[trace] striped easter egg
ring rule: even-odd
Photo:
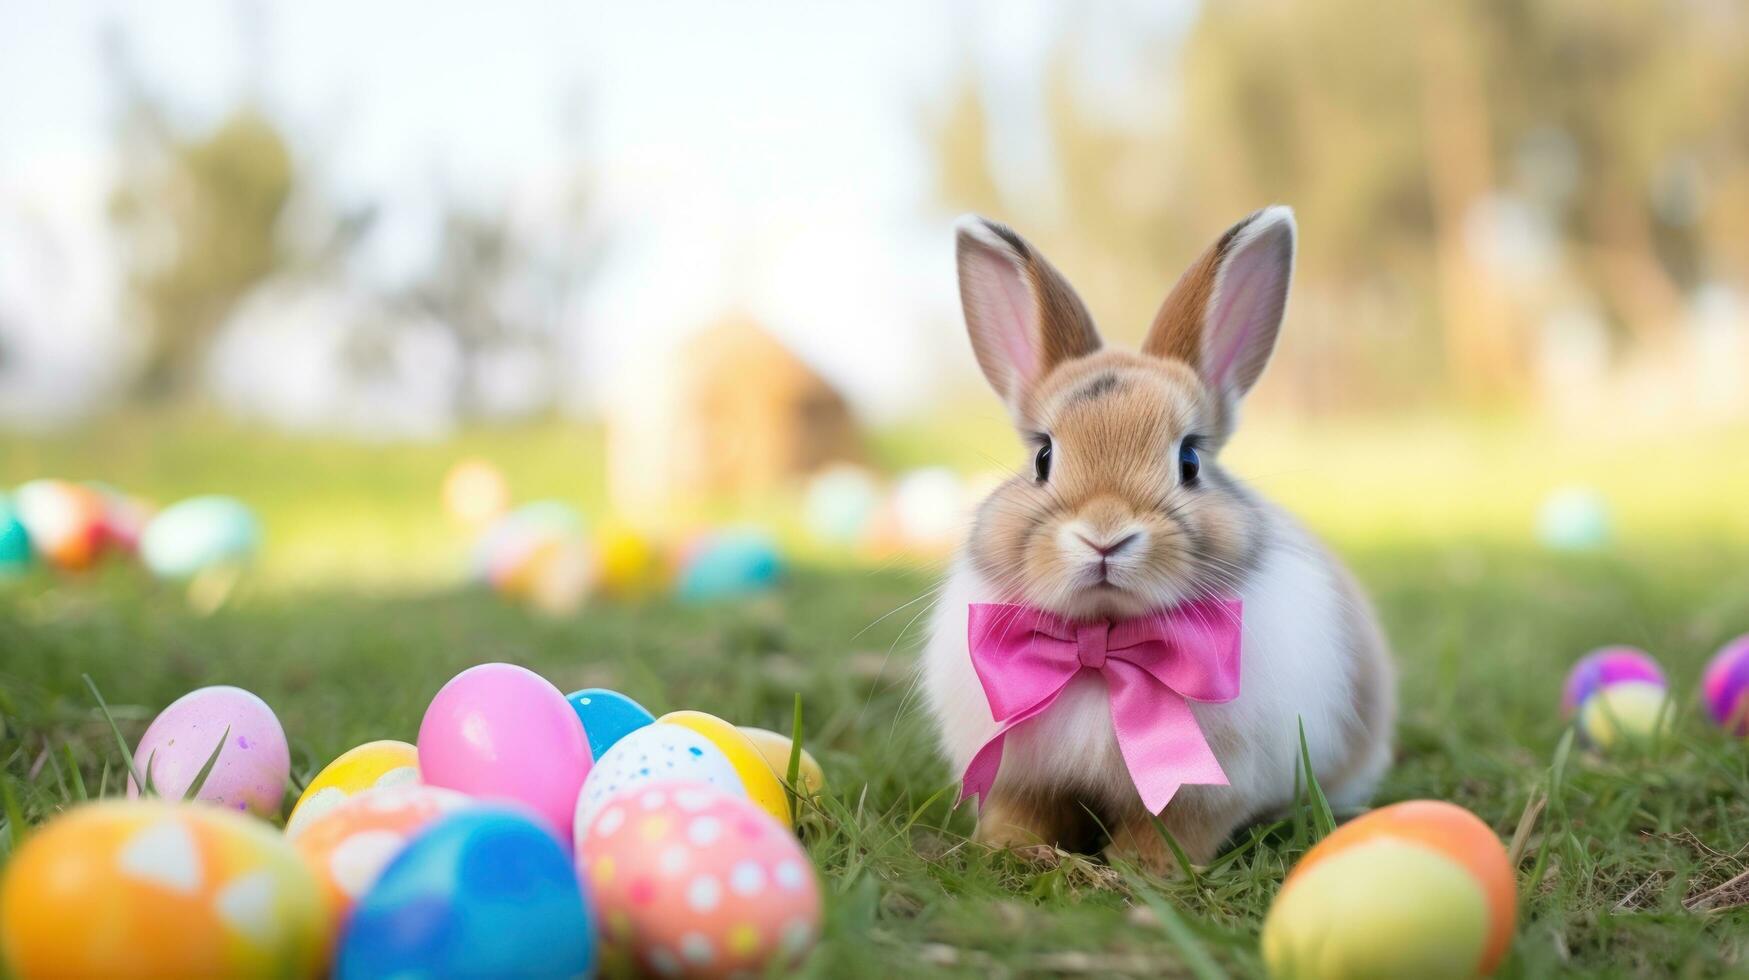
[[[1733,734],[1749,736],[1749,633],[1727,643],[1709,663],[1703,675],[1702,694],[1708,714],[1715,722]]]
[[[1266,918],[1262,936],[1263,955],[1271,977],[1311,980],[1396,976],[1430,979],[1484,976],[1497,969],[1510,944],[1516,918],[1516,885],[1505,849],[1492,829],[1467,810],[1447,802],[1422,800],[1401,803],[1375,810],[1337,829],[1305,855],[1287,877]]]
[[[1620,683],[1641,682],[1663,687],[1667,685],[1663,671],[1655,660],[1643,650],[1629,646],[1609,646],[1592,651],[1580,659],[1569,672],[1563,691],[1562,716],[1569,719],[1577,715],[1584,703],[1593,695],[1604,688]]]

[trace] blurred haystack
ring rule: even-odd
[[[741,317],[724,321],[682,344],[672,370],[642,374],[616,397],[609,414],[609,468],[614,504],[621,512],[646,519],[661,518],[670,508],[717,500],[744,500],[792,486],[830,464],[859,461],[863,453],[861,431],[844,397],[818,373],[759,325]]]

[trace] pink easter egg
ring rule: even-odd
[[[579,790],[593,763],[582,723],[561,692],[542,677],[520,666],[493,662],[465,670],[444,685],[425,712],[417,742],[420,775],[424,783],[454,789],[479,798],[521,803],[537,813],[566,847],[571,845],[573,817]]]
[[[232,686],[211,686],[189,692],[164,709],[151,724],[134,750],[134,768],[150,781],[156,795],[179,801],[224,739],[224,746],[196,798],[270,818],[278,815],[290,774],[289,750],[284,730],[271,708],[254,693]],[[131,798],[138,797],[140,790],[130,776],[126,793]]]
[[[1709,716],[1718,724],[1733,734],[1749,736],[1749,633],[1726,643],[1709,663],[1703,675],[1702,694]]]
[[[1652,657],[1642,650],[1629,646],[1609,646],[1592,651],[1579,660],[1569,672],[1563,692],[1562,711],[1564,717],[1572,717],[1586,700],[1602,688],[1625,682],[1645,682],[1662,687],[1667,685],[1662,669]]]
[[[579,838],[578,867],[591,888],[600,915],[607,961],[653,975],[704,978],[767,974],[798,965],[815,943],[820,929],[821,895],[815,872],[794,834],[749,800],[700,783],[668,780],[631,789],[604,807]]]

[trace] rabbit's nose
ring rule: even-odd
[[[1141,540],[1142,532],[1138,529],[1126,529],[1117,535],[1101,540],[1076,531],[1076,537],[1095,551],[1103,558],[1115,557],[1130,549]]]

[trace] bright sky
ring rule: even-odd
[[[871,416],[903,415],[972,363],[957,322],[948,215],[934,211],[920,126],[970,52],[1002,95],[1035,87],[1064,9],[1045,0],[709,3],[241,3],[234,0],[127,2],[0,0],[0,331],[34,370],[0,390],[0,415],[104,378],[118,339],[100,215],[109,167],[109,94],[99,41],[105,25],[118,25],[148,83],[191,121],[211,121],[247,91],[258,91],[335,198],[378,204],[383,214],[361,272],[367,280],[393,284],[424,260],[442,194],[533,215],[583,166],[590,172],[614,241],[610,262],[576,317],[578,390],[603,391],[623,368],[730,309],[751,311],[848,390]],[[1035,119],[1002,118],[1002,168],[1019,182],[1049,166]],[[52,228],[79,268],[48,270],[19,227]],[[1163,22],[1188,16],[1181,4]]]

